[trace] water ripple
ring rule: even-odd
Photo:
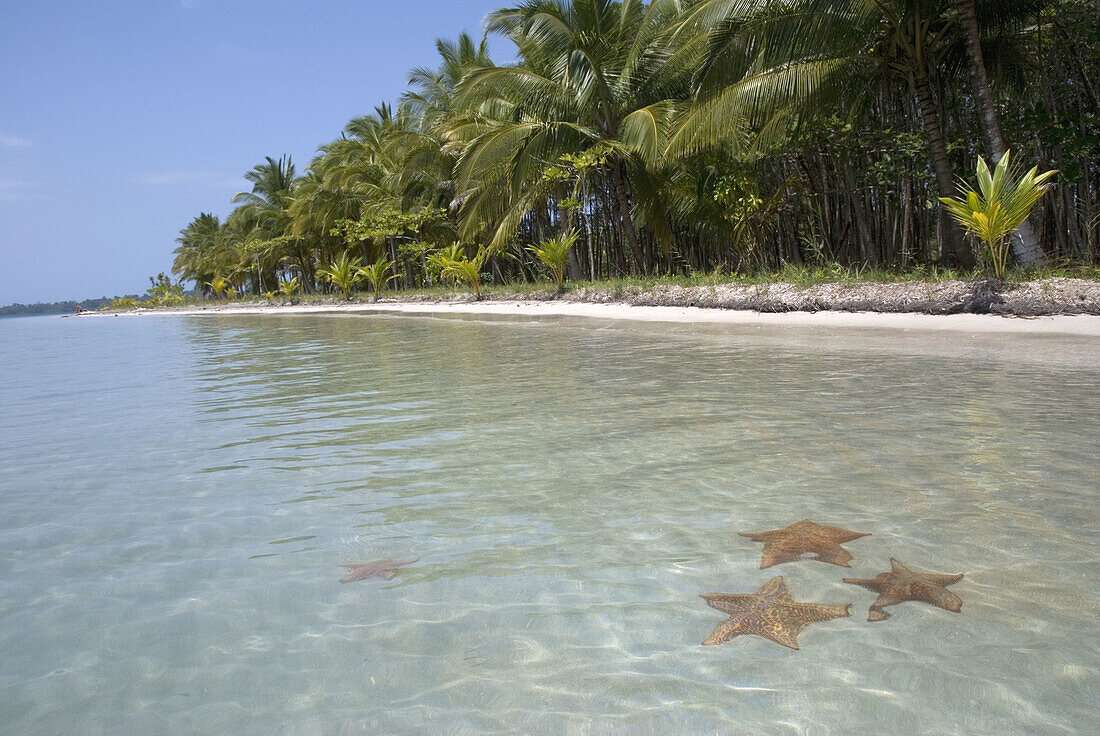
[[[1093,631],[1100,595],[1095,463],[1100,415],[1096,360],[1044,366],[972,335],[887,340],[871,334],[809,334],[783,330],[693,334],[675,327],[618,328],[604,323],[455,321],[322,315],[0,322],[4,338],[27,349],[0,360],[0,462],[0,733],[385,733],[441,733],[1064,734],[1088,732],[1099,704],[1100,649]],[[752,636],[709,648],[699,644],[723,617],[698,597],[705,592],[750,592],[780,573],[797,599],[852,604],[852,616],[808,626],[796,652]],[[809,561],[759,571],[759,546],[736,532],[773,528],[807,517],[873,534],[850,544],[851,571]],[[891,556],[924,571],[963,572],[961,615],[914,602],[896,605],[888,622],[865,621],[873,595],[839,579],[885,571]],[[342,564],[419,557],[394,577],[341,585]],[[1061,350],[1056,341],[1018,346],[1021,354]]]

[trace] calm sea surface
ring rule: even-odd
[[[797,328],[644,326],[577,320],[438,319],[334,314],[0,319],[0,733],[7,734],[794,734],[1095,734],[1100,704],[1099,346],[1094,339],[955,335]],[[807,626],[795,651],[753,636],[706,648],[699,644],[725,616],[704,604],[701,593],[751,593],[780,574],[796,600],[852,604],[853,616]],[[760,546],[736,533],[778,528],[804,518],[873,534],[845,545],[855,556],[850,570],[809,560],[759,570]],[[874,594],[840,580],[888,570],[890,556],[920,570],[966,574],[952,589],[965,601],[961,615],[912,601],[895,606],[886,622],[865,621]],[[344,564],[384,558],[420,560],[386,579],[340,584]]]

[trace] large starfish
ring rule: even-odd
[[[782,529],[750,533],[740,533],[740,535],[764,544],[760,568],[764,569],[774,565],[799,560],[803,554],[812,553],[816,555],[813,559],[848,568],[852,555],[839,544],[870,535],[866,533],[853,532],[837,527],[821,525],[808,520],[802,520]]]
[[[729,614],[729,618],[719,624],[707,639],[701,642],[705,645],[719,644],[741,635],[756,635],[798,650],[797,637],[802,628],[810,623],[848,616],[850,604],[838,605],[798,602],[794,601],[787,590],[782,576],[769,580],[755,594],[729,594],[711,593],[702,596],[710,606]]]
[[[961,610],[962,600],[956,595],[946,590],[946,586],[956,583],[963,578],[963,574],[943,574],[917,573],[905,567],[895,559],[891,558],[891,571],[877,574],[873,579],[844,578],[844,582],[856,584],[879,594],[869,609],[868,621],[883,621],[891,615],[883,611],[883,607],[909,600],[926,602],[956,613]]]
[[[389,558],[361,564],[347,564],[341,566],[349,568],[349,573],[339,581],[345,583],[356,581],[372,577],[380,577],[387,580],[395,578],[397,567],[410,564],[417,561],[416,559],[401,561],[395,561]]]

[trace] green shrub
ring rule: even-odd
[[[116,297],[109,303],[108,308],[112,310],[130,310],[138,308],[141,304],[138,300],[131,297]]]
[[[300,286],[299,277],[295,276],[291,278],[280,282],[278,293],[282,296],[292,300]]]
[[[979,157],[977,165],[978,192],[962,182],[959,187],[961,198],[940,198],[942,202],[957,222],[969,233],[979,238],[985,245],[996,278],[1003,279],[1006,275],[1010,236],[1023,224],[1035,204],[1050,187],[1045,182],[1058,172],[1050,171],[1039,174],[1037,166],[1021,176],[1010,164],[1010,152],[1006,152],[992,174],[984,160]]]
[[[575,245],[578,235],[574,230],[570,232],[541,242],[538,246],[528,246],[528,250],[538,257],[551,271],[556,284],[557,291],[562,292],[564,282],[569,250]]]
[[[368,266],[360,268],[360,273],[371,285],[376,297],[380,293],[382,288],[392,280],[398,277],[396,274],[389,273],[392,267],[394,262],[387,258],[383,257]]]
[[[364,278],[360,267],[362,259],[358,257],[350,258],[349,251],[344,251],[339,257],[334,260],[328,269],[321,269],[318,273],[341,289],[345,300],[351,301],[351,289]]]
[[[166,305],[179,304],[184,301],[184,288],[181,280],[174,282],[163,272],[154,277],[149,277],[151,286],[146,292],[151,302],[155,305]]]

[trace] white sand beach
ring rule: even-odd
[[[638,306],[622,303],[586,303],[550,301],[384,302],[374,303],[307,305],[250,305],[214,304],[209,307],[176,309],[142,309],[118,313],[85,313],[89,315],[110,316],[164,315],[378,313],[432,316],[455,315],[491,315],[541,317],[567,317],[708,325],[742,325],[896,329],[902,330],[983,333],[1073,335],[1085,337],[1100,337],[1100,315],[1063,315],[1025,318],[977,314],[934,315],[915,313],[846,312],[838,311],[764,313],[746,310],[664,306]]]

